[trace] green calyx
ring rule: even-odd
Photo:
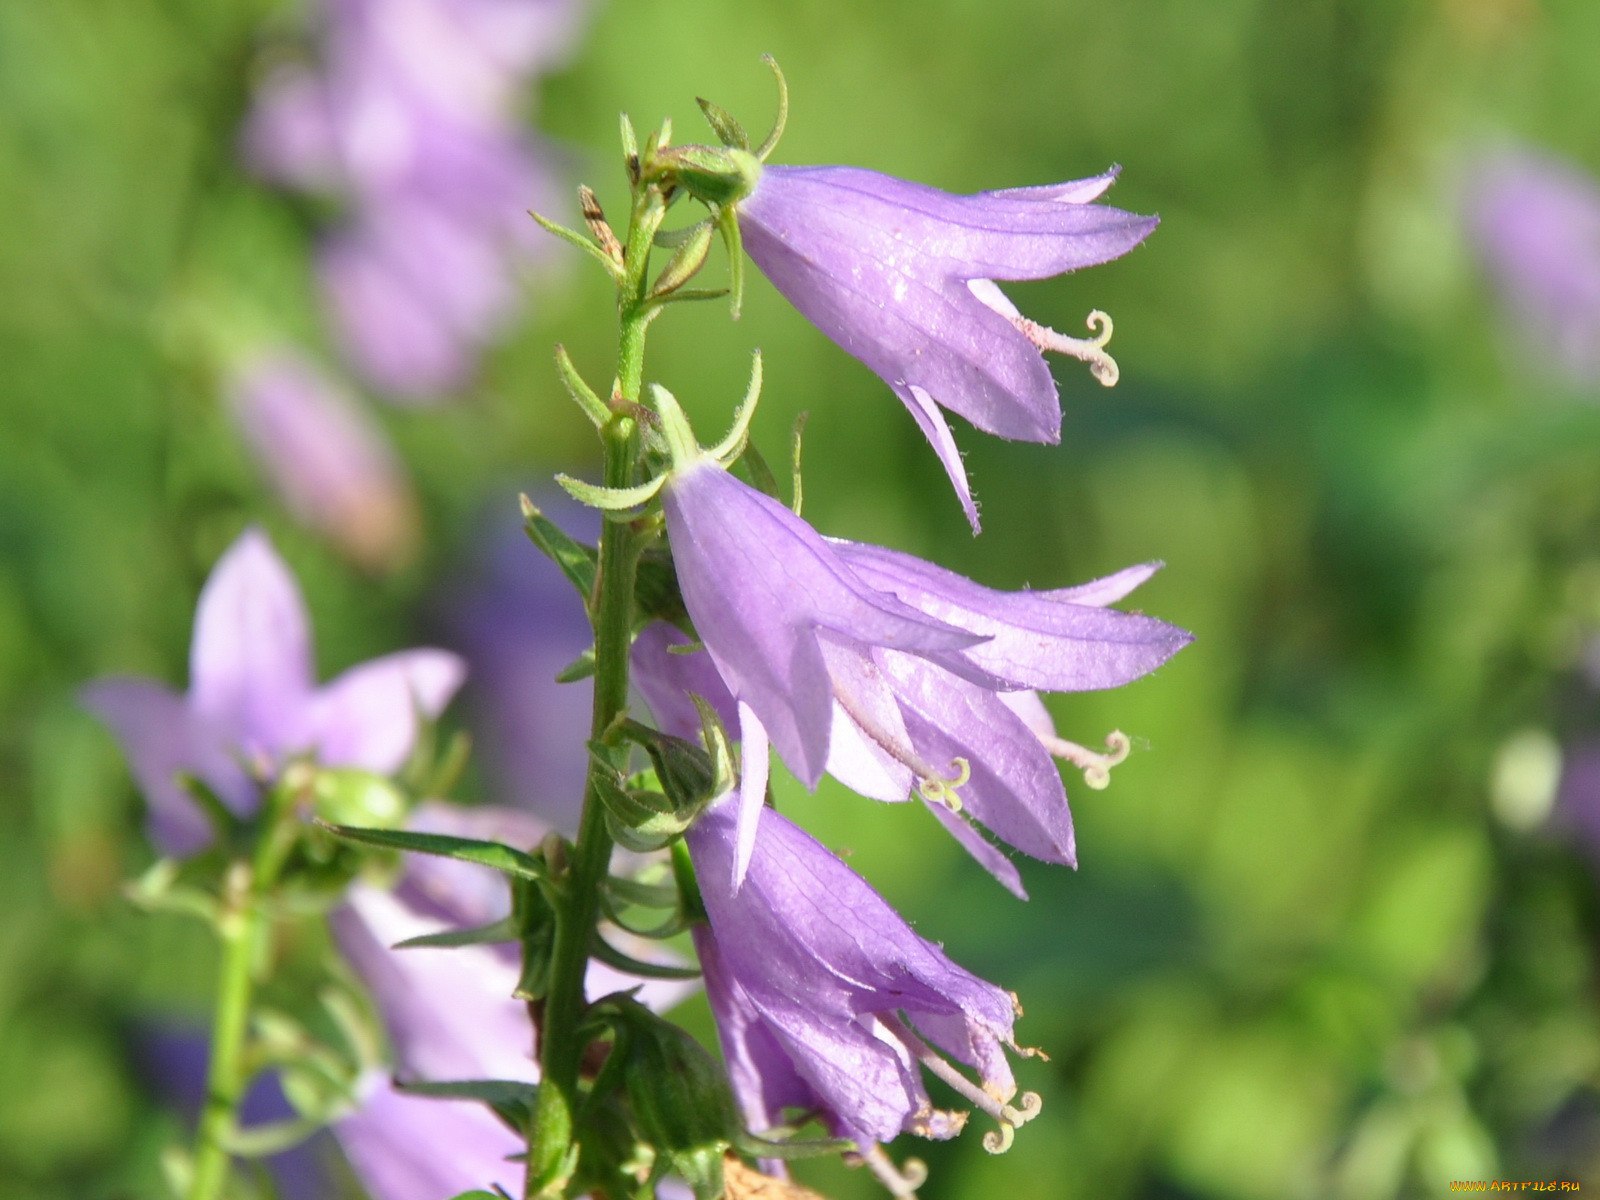
[[[696,199],[719,208],[734,205],[753,192],[760,179],[761,163],[750,151],[739,148],[688,144],[664,150],[655,159],[653,165],[660,179],[677,185]]]

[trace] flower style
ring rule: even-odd
[[[668,532],[687,609],[736,706],[744,760],[737,875],[748,861],[765,788],[767,740],[808,788],[826,771],[870,798],[904,801],[913,787],[931,802],[962,843],[1015,892],[1021,889],[1013,868],[964,822],[967,813],[1021,851],[1047,861],[1073,864],[1075,855],[1065,789],[1050,754],[1059,753],[1098,776],[1109,763],[1057,737],[1032,689],[1081,690],[1120,686],[1155,669],[1190,640],[1188,634],[1156,619],[1104,608],[1148,577],[1155,567],[1136,567],[1078,589],[1008,593],[993,591],[913,557],[869,546],[825,540],[785,507],[740,482],[707,458],[672,473],[662,492]]]
[[[260,803],[260,791],[293,756],[311,755],[324,765],[353,767],[389,775],[403,763],[417,736],[420,718],[437,716],[462,682],[463,668],[456,656],[434,648],[403,651],[354,667],[320,688],[315,685],[308,616],[295,579],[260,530],[247,530],[221,558],[199,597],[191,651],[191,687],[185,696],[154,680],[129,677],[104,678],[85,689],[83,701],[119,738],[148,804],[152,838],[165,854],[190,854],[208,843],[210,828],[178,779],[180,772],[195,776],[235,813],[248,816]]]
[[[1600,380],[1600,182],[1573,164],[1529,150],[1502,153],[1474,166],[1466,199],[1467,225],[1479,252],[1504,299],[1529,336],[1552,353],[1561,368],[1580,383]]]
[[[696,939],[734,1090],[753,1129],[772,1128],[788,1106],[817,1110],[837,1135],[853,1139],[865,1150],[908,1130],[933,1139],[955,1136],[966,1114],[935,1110],[922,1081],[926,1069],[1001,1125],[987,1144],[1003,1150],[1015,1128],[1037,1112],[1037,1097],[1026,1096],[1014,1107],[1017,1090],[1005,1052],[1014,1049],[1015,997],[959,967],[935,945],[921,937],[859,876],[800,828],[768,808],[760,813],[760,833],[743,887],[735,889],[730,878],[739,821],[732,799],[710,808],[686,834],[709,922]],[[979,1081],[969,1080],[950,1060],[972,1068]]]
[[[1112,326],[1101,312],[1089,318],[1100,334],[1092,339],[1067,338],[1022,316],[993,281],[1042,279],[1113,260],[1142,242],[1158,221],[1094,203],[1116,178],[1116,172],[1062,184],[959,195],[856,168],[767,166],[738,210],[745,249],[762,272],[819,329],[884,379],[910,410],[951,479],[975,533],[980,525],[961,457],[940,407],[951,409],[985,432],[1017,440],[1057,443],[1062,415],[1057,388],[1040,351],[1049,350],[1085,360],[1107,387],[1117,381],[1116,365],[1104,348]]]
[[[414,553],[418,516],[410,481],[382,431],[356,402],[299,351],[281,345],[257,352],[239,364],[227,383],[232,413],[259,465],[292,514],[304,524],[323,533],[360,565],[375,569],[396,565]]]

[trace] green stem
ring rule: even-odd
[[[226,1146],[235,1128],[237,1109],[246,1081],[243,1069],[244,1052],[254,988],[254,968],[257,950],[265,927],[265,908],[259,874],[253,863],[236,862],[228,874],[226,908],[219,927],[223,955],[215,1009],[206,1087],[206,1098],[197,1133],[192,1176],[186,1200],[217,1200],[229,1174],[230,1157]]]
[[[578,835],[559,897],[547,995],[541,1025],[541,1084],[529,1134],[529,1151],[524,1194],[528,1199],[563,1196],[576,1156],[574,1120],[579,1101],[579,1076],[585,1047],[577,1032],[585,1004],[584,982],[592,939],[600,913],[600,885],[609,867],[613,845],[598,788],[600,765],[591,761]],[[595,676],[591,736],[600,740],[627,709],[629,656],[633,628],[637,538],[632,526],[607,520],[603,525],[599,549],[599,570],[590,604],[595,632]],[[645,336],[652,314],[644,303],[646,270],[655,223],[650,222],[648,197],[635,206],[628,239],[629,278],[621,288],[617,398],[631,406],[640,402]],[[619,488],[635,483],[639,438],[632,414],[618,410],[603,430],[605,486]]]

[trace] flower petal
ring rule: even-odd
[[[938,406],[924,388],[903,383],[895,386],[896,393],[906,405],[919,427],[934,449],[951,482],[974,534],[980,533],[980,522],[976,502],[973,496],[961,453]]]
[[[1076,691],[1116,687],[1151,672],[1193,639],[1189,633],[1150,617],[1102,608],[1100,604],[1119,597],[1154,570],[1153,566],[1136,567],[1076,589],[1004,592],[989,588],[913,556],[866,544],[834,541],[834,547],[860,579],[949,624],[987,635],[989,640],[954,655],[940,655],[937,660],[947,668],[994,687]]]
[[[247,529],[218,562],[199,597],[191,653],[190,707],[234,740],[246,754],[295,750],[308,733],[305,714],[313,686],[310,632],[304,601],[292,575],[260,529]]]
[[[521,1187],[523,1168],[509,1159],[525,1148],[520,1140],[485,1107],[476,1103],[413,1096],[397,1091],[388,1079],[376,1073],[365,1081],[365,1096],[356,1112],[335,1122],[334,1133],[362,1184],[375,1200],[415,1200],[456,1195],[497,1185],[510,1194]]]
[[[1020,900],[1026,901],[1028,896],[1017,867],[1005,853],[982,835],[969,820],[942,804],[925,802],[927,807],[945,828],[970,855],[1003,886]]]
[[[151,839],[163,855],[184,856],[197,852],[211,842],[213,831],[191,796],[177,782],[179,772],[189,772],[203,781],[235,812],[247,816],[259,803],[257,789],[229,753],[226,740],[217,729],[189,709],[183,697],[151,680],[113,676],[88,685],[81,694],[81,702],[113,732],[123,749],[140,790],[146,800]]]
[[[422,648],[396,653],[353,667],[324,686],[313,699],[311,723],[321,761],[329,765],[360,767],[380,774],[391,773],[403,764],[419,732],[419,717],[436,718],[463,682],[466,668],[460,657],[443,650]]]
[[[736,892],[744,881],[754,849],[760,815],[764,808],[770,767],[769,744],[766,732],[758,718],[747,704],[740,702],[738,708],[740,738],[741,742],[738,821],[733,869],[732,886]]]

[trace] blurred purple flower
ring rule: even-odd
[[[1600,182],[1574,164],[1528,149],[1505,152],[1474,165],[1466,195],[1466,221],[1476,247],[1503,299],[1529,337],[1554,357],[1561,370],[1582,382],[1600,381]]]
[[[555,677],[593,643],[582,600],[556,566],[533,546],[518,522],[490,517],[478,524],[485,532],[464,572],[465,582],[444,598],[442,624],[447,645],[466,659],[469,681],[464,696],[476,754],[485,771],[490,795],[499,803],[532,811],[559,831],[571,833],[577,829],[588,759],[585,747],[589,734],[592,680],[557,683]],[[598,527],[592,512],[559,496],[539,496],[540,505],[578,537],[589,536]]]
[[[1030,1100],[1020,1112],[1009,1105],[1017,1091],[1005,1051],[1013,1048],[1014,997],[957,966],[934,944],[918,936],[870,886],[817,841],[769,808],[761,811],[759,835],[742,889],[731,883],[738,832],[736,805],[731,799],[709,809],[686,834],[709,921],[695,936],[735,1093],[754,1129],[780,1125],[784,1107],[818,1109],[835,1132],[868,1147],[907,1131],[942,1139],[958,1133],[965,1115],[934,1110],[921,1078],[925,1068],[1008,1129],[1032,1116]],[[955,1069],[950,1059],[974,1069],[977,1083]]]
[[[359,564],[373,570],[392,567],[411,557],[415,549],[418,515],[411,484],[385,435],[361,407],[302,353],[283,346],[256,353],[241,363],[228,381],[229,401],[234,416],[258,464],[296,519],[323,533]]]
[[[1111,326],[1094,339],[1067,338],[1024,318],[992,281],[1042,279],[1113,260],[1137,246],[1158,221],[1093,203],[1114,181],[1116,173],[1060,184],[959,196],[855,167],[764,167],[757,186],[739,207],[745,247],[760,270],[819,329],[880,376],[906,405],[940,457],[976,533],[979,522],[962,461],[939,406],[956,411],[980,429],[1012,440],[1059,442],[1061,413],[1057,387],[1040,353],[1047,349],[1085,359],[1103,383],[1115,383],[1116,365],[1103,348]]]
[[[204,1102],[210,1037],[200,1030],[162,1024],[140,1027],[131,1038],[133,1055],[141,1075],[151,1083],[159,1098],[175,1107],[190,1125],[197,1121]],[[329,1182],[322,1164],[325,1137],[320,1135],[264,1159],[282,1200],[321,1200],[328,1195]],[[241,1126],[246,1129],[295,1117],[275,1075],[265,1074],[255,1080],[242,1099],[239,1112]]]
[[[549,154],[521,129],[520,98],[533,73],[561,61],[573,40],[582,6],[570,0],[323,0],[318,65],[282,67],[264,79],[243,135],[244,155],[261,175],[287,187],[345,195],[351,215],[324,245],[320,275],[334,323],[350,363],[374,386],[399,399],[418,401],[459,388],[470,379],[480,354],[514,317],[519,304],[518,270],[531,262],[537,243],[525,210],[542,204],[550,184]]]
[[[632,681],[654,718],[656,727],[671,735],[693,741],[701,735],[700,715],[691,697],[698,695],[708,702],[726,726],[736,730],[739,719],[736,704],[709,656],[701,650],[684,653],[692,640],[676,628],[658,620],[648,625],[636,636],[631,653]]]
[[[148,804],[152,840],[164,854],[190,854],[210,840],[207,823],[178,780],[180,772],[196,776],[236,813],[249,814],[259,804],[259,790],[292,755],[309,754],[325,765],[354,767],[388,775],[403,763],[417,735],[419,716],[436,716],[461,684],[463,668],[456,656],[434,648],[403,651],[354,667],[320,688],[315,684],[309,621],[297,583],[262,532],[248,529],[220,559],[199,597],[191,649],[190,690],[185,696],[150,678],[115,677],[99,680],[84,689],[82,700],[118,737]]]
[[[520,949],[512,942],[449,948],[390,949],[395,943],[424,934],[490,924],[510,915],[508,888],[493,871],[448,859],[411,854],[393,891],[357,883],[331,921],[340,949],[372,993],[389,1034],[395,1074],[402,1080],[504,1079],[537,1081],[533,1031],[526,1005],[513,997],[519,976]],[[412,1096],[396,1089],[387,1075],[376,1073],[365,1082],[357,1111],[335,1123],[335,1134],[375,1200],[434,1200],[495,1182],[513,1191],[520,1183],[520,1168],[504,1160],[524,1147],[519,1139],[477,1104]],[[470,810],[431,802],[418,808],[409,825],[413,829],[502,842],[530,849],[542,840],[548,827],[525,812],[489,807]],[[659,1009],[670,1007],[694,987],[677,981],[643,981],[591,962],[587,991],[596,996],[640,986],[640,1001]],[[659,957],[630,943],[628,949],[640,957]]]
[[[673,474],[664,491],[664,509],[685,605],[737,708],[743,756],[741,839],[734,869],[742,871],[754,840],[754,818],[765,796],[767,739],[804,784],[813,788],[825,770],[865,796],[903,801],[913,787],[947,811],[940,818],[1013,891],[1021,890],[1014,871],[958,815],[967,811],[1001,838],[1034,857],[1068,864],[1075,862],[1070,813],[1052,750],[1094,769],[1096,757],[1056,738],[1039,703],[1021,698],[1029,689],[1081,690],[1119,686],[1156,668],[1190,640],[1189,635],[1158,620],[1103,608],[1149,576],[1154,567],[1137,567],[1083,588],[1015,593],[996,592],[906,554],[822,538],[785,507],[735,479],[708,459]]]

